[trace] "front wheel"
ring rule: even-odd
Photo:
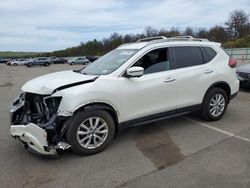
[[[80,154],[88,155],[97,153],[101,151],[110,143],[114,136],[115,130],[114,120],[109,113],[103,110],[96,110],[92,111],[83,111],[76,114],[67,132],[67,140],[71,146],[72,150],[77,153]]]
[[[203,101],[203,106],[201,112],[201,117],[208,121],[216,121],[222,118],[224,114],[226,111],[228,103],[228,97],[226,93],[223,89],[219,88],[212,88],[211,90],[207,92]]]

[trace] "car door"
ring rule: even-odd
[[[79,60],[79,58],[75,58],[74,61],[75,64],[78,64]]]
[[[213,81],[214,70],[212,61],[206,63],[206,57],[202,50],[199,46],[181,46],[175,47],[170,48],[173,55],[174,63],[176,70],[176,74],[177,96],[177,109],[181,110],[182,108],[187,107],[193,107],[202,103],[202,101],[207,89],[212,85]]]
[[[43,65],[45,63],[46,59],[47,58],[41,58],[40,61],[40,65]]]
[[[82,58],[78,58],[77,61],[78,64],[81,64],[82,62]]]
[[[35,65],[39,64],[39,58],[35,58],[32,62],[33,65]]]
[[[85,57],[84,56],[83,61],[85,64],[88,63],[88,59]]]
[[[38,65],[42,65],[43,63],[43,58],[39,58],[37,63]]]
[[[157,117],[164,115],[169,115],[175,112],[176,108],[176,93],[175,70],[172,69],[172,66],[169,53],[168,48],[161,48],[159,49],[151,50],[134,63],[132,66],[139,66],[144,68],[144,75],[140,77],[128,78],[122,76],[120,79],[120,92],[122,108],[120,113],[122,113],[122,117],[121,121],[125,121],[140,118],[151,115]]]

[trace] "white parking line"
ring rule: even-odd
[[[185,119],[194,123],[202,126],[213,130],[221,133],[226,135],[230,137],[234,137],[241,140],[245,141],[250,142],[250,139],[246,138],[230,132],[223,130],[207,124],[201,122],[185,117],[182,118]]]

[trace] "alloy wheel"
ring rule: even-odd
[[[209,110],[212,116],[216,117],[220,116],[223,112],[225,108],[225,99],[223,95],[221,94],[215,94],[210,101],[209,106]]]
[[[104,143],[107,138],[108,134],[108,126],[105,120],[99,117],[90,117],[82,122],[79,126],[76,134],[78,143],[83,147],[87,149],[94,149],[100,146]]]

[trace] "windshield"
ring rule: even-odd
[[[81,70],[82,75],[83,74],[94,75],[106,75],[111,73],[118,69],[121,65],[122,65],[138,51],[137,49],[116,49],[112,51],[103,56],[89,65],[85,68]]]

